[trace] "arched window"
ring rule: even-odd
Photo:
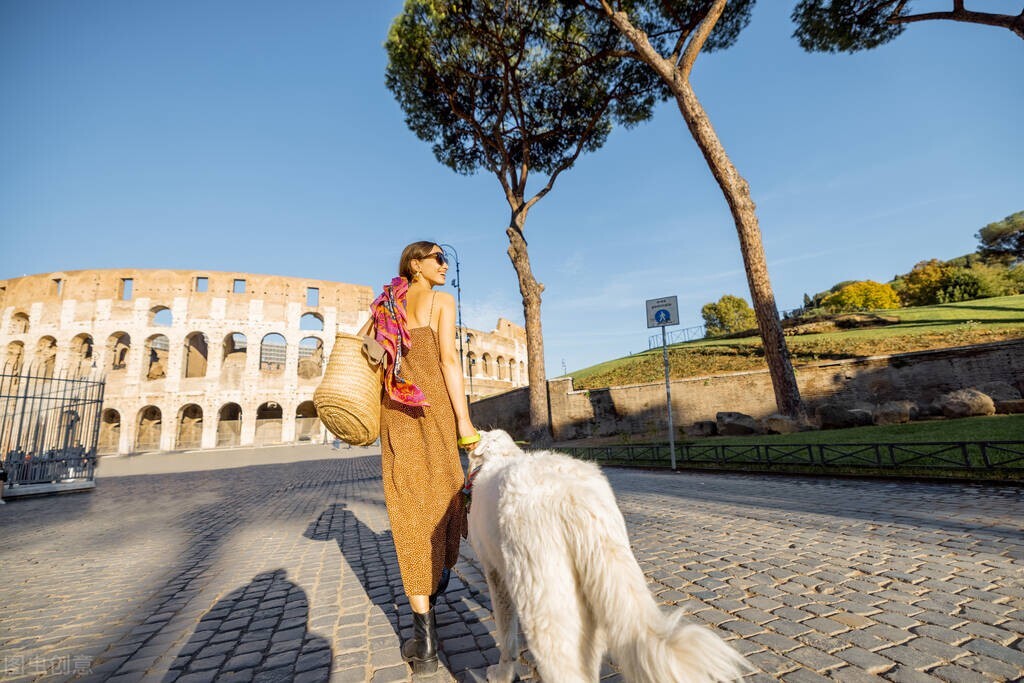
[[[165,335],[159,334],[152,336],[146,340],[143,361],[143,379],[148,380],[165,379],[168,364],[169,340]]]
[[[300,330],[311,331],[323,331],[324,327],[323,317],[316,313],[306,313],[300,317]]]
[[[283,418],[283,407],[277,402],[270,401],[259,405],[256,416],[256,430],[255,441],[256,445],[272,444],[281,442]]]
[[[150,317],[149,322],[151,326],[171,327],[173,324],[173,315],[170,309],[165,306],[156,306],[150,309]]]
[[[507,379],[505,372],[507,368],[504,358],[502,356],[498,356],[496,360],[496,379],[503,380]]]
[[[260,364],[259,368],[261,372],[273,374],[283,372],[285,366],[287,346],[285,338],[281,334],[275,333],[270,333],[263,337],[261,344],[260,355]]]
[[[121,426],[121,417],[119,411],[115,409],[108,408],[103,410],[102,415],[99,434],[99,439],[97,447],[97,452],[103,454],[116,454],[119,449]]]
[[[155,406],[149,405],[140,410],[137,425],[136,442],[135,451],[142,451],[159,450],[162,425],[162,417],[160,409]]]
[[[466,354],[466,368],[465,373],[468,378],[474,376],[474,366],[478,363],[474,352],[471,351]]]
[[[24,353],[24,344],[18,341],[8,343],[5,356],[0,374],[9,375],[16,375],[20,373],[23,365]]]
[[[311,441],[316,437],[319,431],[319,419],[315,406],[312,401],[304,401],[297,406],[296,411],[296,421],[295,433],[297,441]]]
[[[30,327],[29,320],[29,316],[23,312],[17,312],[12,315],[9,324],[9,334],[23,334],[28,332]]]
[[[482,362],[481,377],[491,377],[493,372],[492,365],[492,358],[489,353],[484,353],[482,358]]]
[[[176,439],[176,449],[195,449],[201,446],[203,422],[203,410],[198,404],[186,404],[178,412],[178,425]]]
[[[303,379],[311,379],[318,378],[322,375],[323,361],[323,343],[318,337],[306,337],[300,341],[298,353],[298,376]]]
[[[242,419],[242,411],[240,406],[236,403],[226,403],[218,410],[217,437],[217,447],[236,446],[240,444],[240,438]]]
[[[37,341],[35,356],[33,360],[33,374],[44,377],[52,377],[54,373],[57,349],[56,340],[50,336],[44,336]]]
[[[184,344],[184,378],[198,378],[206,376],[208,357],[208,343],[206,335],[201,332],[194,332],[185,337]]]
[[[106,343],[109,362],[108,371],[118,371],[123,370],[127,367],[128,356],[131,346],[131,338],[127,333],[121,332],[115,332],[109,336]]]
[[[71,375],[76,376],[87,374],[92,370],[91,366],[93,358],[93,339],[89,334],[83,333],[76,336],[71,340],[70,351],[70,355],[68,359],[68,369]]]

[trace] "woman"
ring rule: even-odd
[[[401,254],[399,274],[372,305],[372,316],[362,334],[374,323],[376,339],[388,353],[381,407],[381,439],[384,494],[403,583],[413,614],[413,636],[402,644],[403,657],[411,664],[415,673],[429,673],[437,669],[437,638],[433,612],[435,597],[446,588],[450,571],[458,559],[460,537],[465,531],[465,512],[461,494],[464,478],[457,447],[473,447],[480,438],[472,424],[464,389],[461,361],[456,349],[455,300],[449,293],[432,291],[445,283],[448,262],[439,245],[425,240],[408,245]]]

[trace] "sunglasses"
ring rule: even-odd
[[[436,252],[434,253],[430,253],[423,257],[424,259],[432,257],[435,259],[438,266],[444,266],[448,264],[448,260],[443,252]]]

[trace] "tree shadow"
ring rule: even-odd
[[[309,631],[307,627],[309,604],[305,591],[288,579],[284,568],[257,575],[249,584],[234,591],[220,600],[203,616],[186,644],[181,649],[163,682],[169,683],[192,674],[202,674],[213,680],[252,681],[256,683],[285,683],[293,680],[301,673],[303,680],[329,680],[333,654],[329,641]]]

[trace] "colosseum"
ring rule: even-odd
[[[232,272],[127,269],[57,272],[0,280],[0,349],[4,375],[103,375],[106,381],[98,450],[104,454],[203,449],[320,440],[326,436],[311,400],[338,331],[355,332],[365,321],[375,291],[366,286],[300,278]],[[461,332],[467,392],[475,399],[527,383],[525,333],[521,327],[501,318],[492,332],[464,328]]]

